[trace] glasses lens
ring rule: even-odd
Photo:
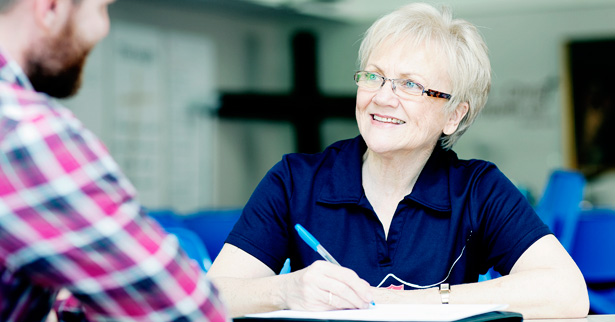
[[[363,87],[369,89],[377,89],[381,87],[383,79],[381,76],[376,74],[363,71],[362,71],[355,73],[355,81],[358,86]]]
[[[422,95],[423,91],[423,86],[410,80],[406,79],[396,79],[395,82],[396,89],[405,94],[416,96],[418,95]]]

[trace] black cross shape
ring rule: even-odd
[[[314,153],[322,151],[321,142],[320,125],[328,117],[347,118],[354,118],[355,97],[339,97],[324,96],[319,93],[317,82],[316,40],[312,33],[306,32],[298,32],[293,38],[292,42],[293,50],[293,75],[294,85],[291,93],[283,94],[267,94],[249,93],[237,94],[227,93],[221,95],[221,106],[218,111],[219,116],[225,118],[258,119],[289,121],[293,123],[296,137],[296,151],[303,153]],[[352,75],[349,75],[349,81],[352,81]]]

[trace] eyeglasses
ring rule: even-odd
[[[364,71],[359,71],[354,74],[354,79],[357,85],[360,87],[370,91],[376,91],[383,87],[387,80],[390,80],[393,92],[402,98],[408,98],[411,96],[420,96],[424,94],[428,96],[450,100],[452,95],[430,89],[425,89],[424,86],[409,79],[390,79],[375,73]],[[399,87],[400,91],[396,92]]]

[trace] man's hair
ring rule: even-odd
[[[413,3],[400,8],[376,21],[367,31],[364,37],[359,50],[359,59],[360,69],[364,68],[367,61],[374,50],[385,43],[391,43],[417,45],[423,44],[445,55],[437,57],[448,60],[442,63],[448,63],[448,73],[452,86],[451,99],[445,107],[447,112],[452,112],[461,103],[466,101],[469,105],[469,110],[460,123],[456,131],[450,135],[442,135],[441,144],[445,149],[450,149],[459,138],[475,120],[486,103],[491,84],[491,69],[486,44],[474,25],[464,20],[453,18],[451,12],[446,8],[439,10],[427,4],[421,3]]]

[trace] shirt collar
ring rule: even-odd
[[[348,203],[357,204],[363,195],[362,180],[362,159],[367,147],[361,136],[357,136],[356,138],[339,142],[333,145],[332,148],[337,148],[339,151],[335,158],[328,181],[319,195],[318,202],[338,204],[339,203]]]
[[[420,174],[410,195],[405,198],[415,201],[425,206],[438,211],[447,212],[451,212],[450,185],[450,178],[451,160],[456,158],[456,154],[451,151],[445,151],[438,143],[435,148]]]
[[[15,84],[27,90],[33,90],[31,83],[28,78],[23,71],[23,70],[14,60],[10,59],[8,55],[0,47],[0,81],[4,81],[13,84]]]
[[[319,195],[318,202],[337,204],[351,203],[358,204],[364,193],[362,186],[362,159],[367,147],[362,137],[358,136],[354,139],[332,146],[339,149],[331,171],[330,178]],[[449,169],[451,157],[456,158],[455,152],[446,151],[437,145],[422,171],[410,195],[406,196],[405,200],[412,200],[426,207],[443,212],[449,212],[451,208],[449,182]]]

